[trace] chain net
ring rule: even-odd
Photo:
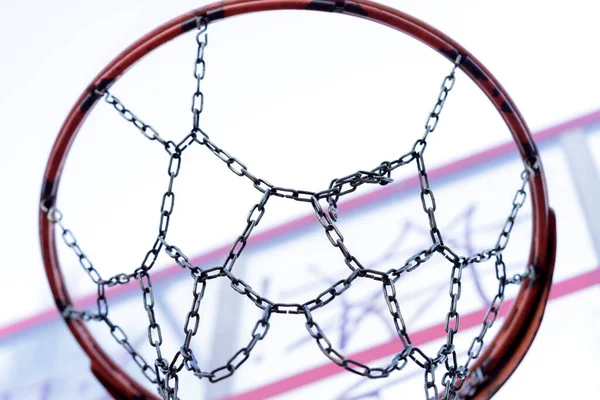
[[[193,75],[197,84],[191,102],[193,129],[178,143],[165,140],[154,128],[139,118],[107,89],[97,93],[125,119],[138,129],[143,136],[162,145],[169,156],[168,168],[169,182],[161,202],[158,235],[137,269],[130,273],[121,273],[104,279],[81,248],[74,234],[63,223],[63,214],[56,208],[44,209],[50,219],[60,230],[64,242],[78,258],[80,265],[97,287],[96,312],[78,310],[69,305],[63,312],[64,318],[105,323],[118,344],[128,352],[147,380],[156,385],[159,395],[164,399],[178,399],[179,374],[185,369],[200,379],[216,382],[230,377],[250,356],[253,349],[268,334],[272,313],[304,315],[306,329],[324,355],[334,363],[353,373],[372,379],[385,378],[413,362],[423,370],[425,399],[458,399],[470,394],[471,389],[464,384],[469,373],[477,383],[478,372],[470,369],[471,363],[477,359],[483,347],[486,334],[494,324],[503,301],[506,284],[519,284],[526,278],[535,279],[534,269],[530,266],[521,274],[508,277],[503,255],[518,213],[526,200],[526,188],[535,166],[528,166],[523,171],[507,218],[494,247],[469,256],[458,255],[445,243],[436,221],[436,200],[430,185],[424,158],[428,138],[435,131],[446,101],[456,81],[455,72],[461,61],[461,54],[455,59],[451,71],[443,80],[435,104],[426,121],[424,133],[405,154],[391,161],[385,161],[371,170],[362,170],[332,181],[326,190],[313,192],[276,186],[252,174],[242,162],[218,146],[199,126],[204,106],[202,83],[206,73],[205,52],[207,45],[207,21],[199,18],[197,22],[197,50]],[[309,203],[331,245],[339,250],[351,273],[314,298],[303,303],[278,303],[265,298],[233,273],[234,264],[241,256],[253,231],[259,224],[267,208],[268,200],[274,196]],[[174,211],[175,199],[174,183],[180,172],[182,156],[187,148],[194,145],[204,147],[221,160],[235,175],[247,178],[262,195],[261,199],[250,208],[243,228],[222,264],[216,267],[206,268],[191,264],[187,255],[167,239],[170,219]],[[393,181],[391,174],[395,169],[415,163],[419,182],[422,208],[428,219],[431,245],[410,257],[402,266],[384,272],[365,268],[346,246],[344,237],[336,225],[338,200],[343,196],[355,191],[363,184],[385,185]],[[387,305],[402,347],[385,365],[373,367],[346,357],[336,349],[311,313],[326,305],[349,289],[356,280],[365,278],[381,282],[383,300]],[[262,311],[262,316],[255,324],[246,345],[233,354],[226,363],[211,370],[201,368],[191,348],[191,341],[199,330],[200,308],[208,282],[219,278],[229,280],[231,288],[248,299]],[[437,253],[441,254],[451,265],[448,281],[450,306],[445,318],[446,339],[437,352],[429,355],[412,343],[396,297],[395,283],[402,275],[417,269]],[[161,251],[171,257],[178,266],[189,271],[193,283],[191,307],[187,313],[183,330],[185,337],[179,350],[169,359],[162,352],[163,336],[154,312],[155,301],[150,273]],[[497,291],[481,323],[481,328],[468,347],[466,360],[459,362],[454,342],[460,323],[459,304],[463,270],[472,264],[483,262],[495,258],[495,276],[497,280]],[[105,293],[107,288],[128,283],[133,280],[138,281],[148,322],[147,337],[156,354],[154,361],[149,363],[131,344],[126,333],[109,318],[109,307]],[[323,210],[322,201],[327,203],[327,211]]]

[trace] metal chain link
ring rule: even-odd
[[[452,399],[455,398],[465,382],[465,378],[469,375],[469,366],[472,361],[478,358],[483,348],[485,335],[493,325],[497,318],[501,306],[504,299],[504,293],[507,282],[506,277],[506,267],[501,254],[496,254],[496,277],[498,281],[498,289],[496,294],[492,300],[484,317],[481,329],[479,333],[472,341],[467,352],[467,359],[461,367],[455,368],[449,370],[451,380],[446,383],[446,393],[444,398]],[[456,380],[460,377],[460,381]]]
[[[100,274],[89,259],[82,250],[75,236],[72,231],[66,228],[63,223],[63,213],[58,209],[54,207],[48,210],[48,220],[61,228],[61,236],[65,244],[72,249],[73,253],[77,256],[79,263],[84,270],[93,282],[97,285],[102,284],[102,279]]]
[[[148,322],[147,334],[149,345],[155,349],[156,356],[153,370],[156,376],[157,383],[160,389],[164,389],[165,381],[164,375],[167,373],[167,360],[162,356],[161,346],[163,341],[162,330],[159,324],[157,323],[154,308],[155,303],[151,279],[147,269],[140,271],[136,278],[139,282],[140,287],[142,292],[142,296],[149,323]]]
[[[67,320],[72,319],[77,319],[85,321],[92,321],[90,320],[98,321],[102,320],[103,316],[97,313],[93,313],[86,311],[76,310],[73,306],[69,305],[61,312],[63,318]]]
[[[433,243],[443,245],[442,235],[437,225],[435,215],[436,207],[437,209],[435,198],[433,192],[430,187],[429,180],[422,153],[417,153],[416,161],[418,173],[418,177],[421,190],[420,195],[423,210],[424,210],[428,217],[430,229],[430,235]]]
[[[56,208],[52,208],[48,210],[48,219],[61,229],[64,243],[71,249],[78,258],[81,265],[92,280],[97,286],[97,313],[93,313],[77,310],[73,307],[69,305],[61,312],[64,319],[79,319],[85,321],[103,321],[109,326],[111,334],[118,344],[122,346],[131,356],[133,360],[140,368],[144,376],[152,383],[157,383],[157,379],[153,370],[145,360],[133,347],[130,343],[125,333],[120,326],[114,324],[108,316],[108,302],[105,293],[106,281],[103,281],[100,274],[89,259],[81,249],[75,236],[72,231],[66,228],[62,222],[63,214]],[[119,276],[124,276],[124,274],[119,274]]]
[[[527,196],[526,191],[526,187],[530,179],[535,172],[529,165],[521,173],[521,184],[514,196],[512,203],[512,207],[509,215],[506,219],[501,232],[498,237],[495,247],[483,251],[470,256],[465,259],[467,264],[484,262],[502,253],[508,243],[512,231],[514,227],[519,210],[523,207]]]
[[[393,181],[391,178],[391,172],[400,166],[409,164],[412,160],[417,159],[420,155],[422,163],[422,156],[426,146],[426,142],[428,135],[434,132],[439,122],[440,115],[443,109],[449,93],[454,86],[456,78],[455,74],[463,56],[459,54],[454,61],[451,71],[443,80],[436,102],[425,123],[425,132],[422,137],[415,142],[411,151],[403,155],[399,159],[392,161],[384,161],[377,167],[369,171],[360,171],[342,178],[331,180],[330,189],[338,188],[337,192],[327,198],[329,205],[329,214],[333,221],[337,221],[337,203],[340,196],[353,192],[360,185],[367,183],[378,183],[381,185],[385,185]],[[435,199],[427,181],[427,188],[422,190],[421,196],[423,205],[427,213],[426,197],[430,198],[435,210]],[[439,230],[432,228],[432,234],[434,242],[441,237]],[[341,186],[348,184],[350,188],[343,190]],[[433,210],[429,213],[430,219],[433,218]],[[423,172],[425,172],[424,167],[423,163]]]
[[[434,243],[433,245],[426,249],[420,251],[412,256],[407,260],[403,266],[396,269],[391,269],[387,271],[387,274],[394,278],[392,280],[396,281],[400,278],[402,274],[414,271],[416,269],[432,257],[438,249],[442,246],[438,243]]]
[[[162,198],[161,205],[158,235],[152,247],[147,253],[141,265],[136,271],[136,277],[139,281],[143,293],[144,307],[147,313],[149,325],[148,326],[148,338],[149,344],[156,350],[155,368],[159,389],[159,393],[165,397],[177,392],[177,386],[178,378],[170,376],[170,371],[168,366],[168,362],[163,356],[161,349],[162,341],[162,330],[155,317],[153,291],[149,271],[155,263],[161,249],[165,244],[165,240],[167,236],[171,216],[174,210],[175,196],[173,189],[175,178],[179,175],[181,166],[181,149],[175,149],[175,151],[171,154],[168,167],[168,172],[169,180],[168,187]],[[170,386],[171,379],[174,379],[175,384],[174,388]]]
[[[386,278],[382,281],[384,298],[388,307],[388,309],[393,319],[394,325],[399,338],[401,340],[403,347],[406,352],[404,359],[405,362],[407,357],[413,353],[413,348],[411,340],[406,329],[406,325],[401,313],[399,304],[396,297],[396,291],[394,283],[390,280],[386,273]]]
[[[386,161],[371,171],[358,171],[353,174],[341,178],[333,179],[331,182],[329,188],[332,192],[327,198],[329,205],[329,214],[333,222],[337,221],[337,203],[340,197],[353,192],[361,185],[366,183],[371,184],[379,184],[383,186],[394,181],[391,177],[391,163]],[[349,186],[348,188],[344,189],[344,186]],[[396,168],[400,166],[399,163]]]
[[[255,324],[251,334],[251,338],[247,345],[239,350],[222,366],[216,368],[209,372],[202,371],[190,346],[192,337],[196,334],[199,326],[199,312],[200,303],[204,295],[206,284],[206,280],[211,279],[211,276],[204,272],[196,277],[193,289],[194,297],[191,310],[188,314],[184,329],[186,336],[184,343],[175,355],[169,365],[165,375],[165,382],[164,397],[168,399],[177,399],[178,385],[178,373],[185,367],[187,371],[192,371],[195,376],[199,378],[206,378],[212,383],[228,378],[249,358],[251,352],[259,341],[264,339],[270,327],[271,306],[267,305],[264,310],[262,316]]]
[[[326,236],[334,248],[338,248],[344,257],[344,260],[347,266],[353,271],[357,269],[361,270],[364,268],[357,258],[351,254],[344,243],[344,239],[342,234],[334,222],[330,215],[326,214],[323,210],[316,196],[312,196],[311,203],[315,212],[319,222],[325,230]]]
[[[513,199],[511,212],[507,218],[496,244],[495,248],[498,252],[502,252],[506,247],[510,238],[510,234],[514,226],[515,221],[519,211],[522,207],[526,199],[526,194],[525,189],[531,176],[531,173],[529,169],[525,169],[521,174],[522,183],[520,188],[517,190]]]
[[[223,265],[223,268],[228,271],[231,271],[236,261],[241,255],[247,244],[247,240],[254,229],[257,226],[265,212],[265,206],[271,195],[271,191],[266,191],[260,201],[252,207],[246,219],[246,226],[242,233],[235,241],[231,248]]]
[[[110,104],[126,121],[130,122],[141,132],[143,136],[152,141],[155,140],[165,147],[168,153],[172,147],[173,142],[163,139],[161,135],[150,125],[141,120],[116,97],[110,93],[106,88],[104,91],[95,90],[97,94],[103,96],[106,103]]]
[[[450,73],[443,80],[437,100],[425,123],[425,132],[422,138],[415,143],[415,147],[418,143],[425,145],[428,135],[434,132],[438,124],[440,115],[447,99],[448,94],[453,88],[456,80],[455,73],[462,59],[462,55],[458,54],[454,61],[452,69]]]
[[[197,51],[194,68],[194,76],[196,79],[196,89],[192,97],[192,102],[191,109],[193,116],[193,133],[201,133],[200,124],[200,116],[204,108],[204,95],[201,89],[201,83],[205,76],[206,68],[204,57],[205,49],[208,43],[208,37],[207,32],[208,22],[206,18],[201,17],[197,19],[197,30],[196,35]]]
[[[229,377],[249,358],[251,352],[259,341],[264,339],[269,329],[270,325],[271,308],[268,305],[263,312],[262,317],[255,324],[251,334],[251,338],[247,345],[238,350],[223,366],[214,369],[210,372],[204,372],[199,368],[195,359],[191,359],[186,366],[186,368],[192,371],[197,378],[208,378],[211,383],[214,383]]]
[[[473,263],[481,263],[493,257],[496,257],[496,278],[498,282],[498,291],[491,302],[484,318],[480,332],[472,341],[467,352],[467,359],[463,365],[457,366],[455,352],[452,358],[446,358],[446,372],[441,380],[445,388],[443,399],[454,399],[458,394],[469,372],[469,364],[480,355],[484,344],[484,337],[495,321],[504,298],[504,292],[507,284],[521,284],[526,278],[535,279],[535,270],[534,266],[529,266],[525,272],[508,278],[506,274],[506,267],[501,254],[507,245],[519,211],[522,207],[526,199],[526,186],[537,168],[537,160],[532,160],[531,165],[527,165],[521,175],[522,182],[513,199],[511,211],[504,224],[495,247],[476,254],[465,259],[459,258],[459,262],[453,266],[450,290],[451,302],[451,308],[447,316],[445,328],[448,335],[445,346],[452,345],[452,350],[454,350],[451,339],[458,330],[459,315],[455,310],[454,306],[460,296],[460,278],[462,271],[455,275],[455,270]],[[468,384],[471,388],[466,388],[462,391],[467,394],[478,382],[472,380]],[[481,369],[475,375],[482,381]],[[447,362],[452,359],[451,365]],[[455,320],[454,324],[449,321]],[[440,354],[444,346],[440,350]]]
[[[410,349],[405,348],[404,350],[394,356],[390,363],[385,367],[370,367],[364,364],[344,356],[332,346],[332,344],[317,322],[313,319],[312,314],[308,305],[304,305],[303,309],[306,320],[305,326],[310,335],[314,338],[318,346],[325,356],[338,365],[353,373],[372,379],[385,378],[394,370],[402,370],[406,364]]]
[[[111,335],[116,341],[119,344],[130,354],[133,360],[140,369],[145,377],[152,383],[156,384],[158,383],[154,368],[149,365],[145,360],[133,347],[130,343],[126,334],[119,326],[115,324],[106,316],[102,319],[110,329]]]
[[[536,277],[536,272],[534,267],[530,265],[526,268],[526,271],[521,273],[514,274],[511,278],[506,278],[506,284],[520,284],[526,279],[534,280]]]
[[[446,343],[442,347],[438,353],[438,358],[434,359],[434,364],[446,361],[448,355],[454,351],[454,337],[459,330],[460,316],[457,310],[458,300],[460,299],[462,287],[462,271],[464,266],[464,262],[458,262],[453,264],[450,279],[449,295],[451,299],[450,308],[446,316],[445,329],[447,336]]]
[[[273,313],[303,315],[306,320],[305,327],[324,355],[336,364],[356,374],[374,379],[386,377],[395,370],[402,370],[409,359],[424,370],[425,399],[440,399],[435,377],[436,369],[442,365],[446,368],[440,383],[444,388],[443,399],[454,399],[462,389],[466,393],[474,383],[483,378],[481,370],[470,372],[469,365],[482,351],[485,336],[497,318],[507,284],[521,284],[525,279],[535,279],[535,269],[532,265],[523,273],[507,278],[502,253],[507,246],[518,212],[526,199],[525,186],[535,172],[537,161],[530,163],[521,175],[522,183],[513,200],[511,209],[494,248],[466,257],[459,256],[444,243],[435,218],[436,202],[425,166],[424,155],[428,136],[435,131],[447,98],[455,83],[455,73],[461,61],[460,55],[455,59],[451,72],[444,78],[436,103],[427,119],[423,136],[415,142],[411,150],[393,161],[385,161],[370,171],[361,170],[331,181],[328,189],[318,192],[279,187],[253,175],[242,162],[217,146],[200,127],[200,118],[204,108],[204,94],[200,87],[206,71],[204,54],[207,43],[207,20],[201,16],[197,20],[197,50],[194,71],[197,86],[192,98],[193,129],[178,144],[165,140],[149,125],[138,118],[108,91],[97,92],[147,138],[161,143],[170,155],[168,170],[169,180],[168,188],[162,198],[158,236],[139,267],[133,273],[119,273],[104,281],[80,247],[72,232],[62,225],[62,213],[55,208],[45,209],[49,220],[61,228],[64,243],[76,254],[82,267],[97,286],[97,313],[76,310],[70,305],[63,310],[63,317],[106,322],[114,338],[131,356],[146,378],[157,385],[159,394],[165,399],[178,399],[179,373],[185,368],[197,377],[216,382],[231,376],[249,357],[256,344],[266,336],[270,326],[270,318]],[[232,272],[235,263],[242,254],[253,231],[264,215],[266,202],[272,196],[310,203],[332,246],[339,249],[351,273],[305,303],[275,303],[259,294]],[[194,142],[205,147],[226,164],[235,175],[246,177],[263,196],[249,211],[244,229],[234,242],[221,266],[210,268],[195,267],[181,249],[167,242],[167,235],[175,200],[173,184],[180,171],[183,151]],[[336,224],[338,199],[365,184],[387,185],[392,182],[391,171],[416,160],[422,207],[428,217],[432,245],[411,256],[401,267],[382,272],[366,268],[348,251],[342,234]],[[312,312],[328,304],[347,290],[357,278],[366,278],[381,282],[384,299],[403,347],[385,367],[371,367],[346,357],[336,350],[318,323],[313,319]],[[223,365],[208,372],[201,370],[190,344],[200,326],[200,308],[208,280],[226,277],[235,291],[251,300],[263,313],[252,329],[250,342],[240,349]],[[450,304],[445,321],[446,340],[433,358],[412,344],[397,298],[395,284],[403,274],[413,271],[430,259],[436,252],[452,263],[449,288]],[[193,297],[183,328],[185,337],[182,345],[169,362],[161,352],[162,332],[154,310],[155,302],[150,272],[162,249],[180,266],[189,270],[194,282],[192,291]],[[496,275],[498,289],[483,320],[480,332],[472,341],[467,353],[467,359],[462,365],[458,364],[454,340],[460,325],[458,302],[461,296],[463,269],[473,263],[479,263],[496,257]],[[125,332],[108,318],[107,287],[128,283],[133,279],[138,280],[148,320],[148,342],[157,351],[154,366],[150,366],[131,345]],[[327,214],[319,203],[324,198],[329,206]]]
[[[146,377],[160,386],[159,392],[165,394],[165,398],[177,398],[178,379],[177,374],[184,366],[200,377],[208,377],[212,382],[224,379],[232,374],[247,358],[256,341],[255,335],[260,319],[253,331],[253,338],[248,346],[238,351],[225,365],[207,373],[198,368],[189,344],[199,325],[198,308],[205,289],[206,280],[226,275],[231,281],[231,286],[238,292],[247,296],[261,309],[277,313],[306,314],[327,304],[349,288],[353,280],[359,277],[366,277],[383,282],[383,293],[400,338],[404,345],[403,351],[397,354],[386,368],[373,368],[344,357],[334,349],[320,327],[311,317],[307,317],[307,328],[325,355],[337,364],[355,373],[373,378],[385,377],[395,369],[403,369],[408,357],[425,370],[425,387],[427,398],[439,398],[434,376],[435,365],[445,361],[447,371],[442,380],[445,387],[444,398],[451,398],[459,390],[471,360],[477,358],[483,346],[483,338],[496,319],[503,298],[504,286],[512,281],[506,278],[505,267],[500,254],[497,255],[497,278],[499,282],[499,290],[486,315],[481,332],[473,341],[468,352],[469,360],[462,366],[457,368],[456,355],[452,342],[453,335],[458,331],[458,316],[456,306],[460,293],[460,280],[466,259],[458,257],[451,249],[438,243],[414,256],[401,268],[384,273],[362,268],[354,270],[348,278],[337,282],[314,299],[303,304],[273,303],[254,292],[249,285],[233,276],[224,266],[200,271],[188,262],[188,258],[178,247],[169,245],[159,234],[159,240],[167,253],[181,265],[190,268],[195,279],[193,306],[186,320],[184,344],[170,364],[159,355],[153,371],[125,342],[126,337],[120,328],[111,322],[107,322],[115,338],[132,356]],[[446,330],[449,337],[434,360],[417,348],[412,346],[396,299],[395,288],[389,276],[397,278],[403,273],[411,271],[429,258],[436,250],[453,263],[450,289],[451,309],[447,315]],[[158,324],[154,325],[155,319],[153,311],[154,301],[149,276],[143,271],[136,276],[140,280],[145,306],[151,322],[148,333],[150,343],[158,348],[163,339]],[[271,192],[266,192],[261,201],[253,206],[248,214],[245,232],[251,232],[264,214],[264,206]],[[327,216],[313,196],[313,206],[321,218],[331,224]],[[85,319],[93,319],[91,314],[78,314],[73,311],[65,311],[71,316]],[[53,210],[48,216],[57,222],[62,219],[62,214]],[[516,282],[532,275],[531,271],[511,278]],[[343,243],[343,237],[328,236],[333,244]],[[99,285],[99,298],[104,298],[104,285]],[[67,245],[73,243],[70,234],[65,234]],[[170,168],[170,177],[176,176],[178,169]],[[241,235],[247,240],[250,235],[245,233]],[[327,233],[336,229],[326,228]],[[510,216],[517,216],[514,210]],[[96,319],[107,320],[105,316]],[[232,249],[239,248],[236,243]],[[522,203],[514,201],[513,205]],[[197,289],[199,282],[201,289]]]
[[[425,369],[424,378],[424,382],[425,398],[428,400],[439,400],[438,390],[436,385],[435,378],[435,365],[431,362],[427,362]]]

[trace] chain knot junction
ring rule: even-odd
[[[521,184],[514,197],[510,213],[494,247],[469,256],[460,256],[445,244],[435,216],[437,205],[427,172],[424,157],[428,136],[435,131],[447,98],[455,83],[455,73],[461,62],[461,54],[456,57],[450,73],[444,78],[435,104],[424,125],[425,131],[408,152],[391,161],[384,161],[371,170],[361,170],[340,178],[333,179],[327,189],[315,192],[276,186],[250,172],[245,164],[218,146],[199,126],[204,106],[204,96],[201,85],[206,73],[205,52],[207,44],[207,20],[198,18],[196,35],[197,47],[194,72],[196,88],[192,97],[192,130],[178,143],[165,140],[156,129],[139,118],[107,89],[96,92],[148,140],[158,142],[169,155],[168,171],[169,183],[162,197],[157,237],[137,268],[132,273],[121,273],[104,279],[81,248],[74,234],[63,223],[63,213],[43,201],[41,205],[49,220],[60,229],[64,243],[74,252],[81,266],[97,287],[96,312],[84,311],[68,306],[61,311],[64,318],[104,322],[117,343],[126,350],[148,380],[157,386],[158,393],[165,399],[178,399],[179,374],[184,368],[198,378],[216,382],[229,377],[249,358],[253,349],[268,333],[272,314],[296,314],[304,316],[306,329],[324,355],[334,363],[356,374],[373,379],[384,378],[402,369],[411,361],[424,370],[424,387],[426,399],[457,399],[469,394],[469,384],[463,385],[470,372],[477,379],[480,370],[471,371],[469,366],[479,355],[483,347],[485,335],[495,322],[508,284],[521,284],[525,279],[535,279],[535,270],[530,266],[524,273],[507,277],[503,255],[518,213],[526,199],[526,186],[538,164],[536,160],[531,160],[521,175]],[[273,196],[309,203],[332,246],[338,249],[351,273],[305,303],[278,303],[264,297],[233,273],[234,264],[241,256],[253,231],[263,218],[268,201]],[[175,203],[174,183],[179,174],[184,151],[191,145],[203,146],[220,159],[235,175],[247,178],[262,195],[259,201],[250,208],[242,232],[236,239],[222,264],[211,268],[191,264],[188,257],[180,248],[168,242],[167,235]],[[392,171],[414,162],[417,168],[422,208],[427,216],[432,244],[407,259],[402,266],[384,272],[365,268],[349,250],[337,225],[339,199],[366,184],[386,185],[392,182]],[[335,348],[313,316],[313,312],[325,306],[349,289],[356,280],[365,278],[378,281],[402,347],[384,366],[372,367],[347,357]],[[247,344],[232,355],[226,363],[213,369],[201,369],[190,345],[200,326],[200,307],[208,282],[216,278],[228,279],[233,290],[248,299],[263,312],[251,330]],[[452,265],[449,278],[450,307],[445,319],[446,339],[435,355],[428,355],[411,341],[397,298],[395,283],[404,274],[416,270],[438,252]],[[185,318],[183,343],[169,361],[162,353],[162,332],[154,311],[155,302],[150,272],[162,250],[179,266],[189,271],[192,281],[192,304]],[[460,323],[458,304],[461,294],[463,269],[472,264],[483,262],[495,258],[495,272],[498,288],[482,322],[481,329],[468,348],[466,361],[459,364],[454,342]],[[156,357],[153,364],[148,363],[132,346],[126,333],[109,318],[109,308],[105,288],[126,284],[133,280],[138,281],[148,319],[147,334],[149,344],[155,349]],[[435,374],[438,369],[443,369],[441,380],[442,393],[438,392]],[[327,213],[322,209],[321,200],[328,203]]]

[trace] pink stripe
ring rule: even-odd
[[[22,320],[7,326],[0,328],[0,339],[13,335],[17,333],[51,321],[58,317],[59,314],[57,308],[52,308],[30,318]]]
[[[346,371],[332,362],[328,362],[322,366],[311,369],[238,395],[231,396],[226,400],[258,400],[268,398],[288,392],[344,372]],[[600,267],[593,270],[563,281],[553,284],[549,298],[553,300],[576,292],[600,283]],[[401,342],[396,339],[357,353],[352,354],[348,357],[364,364],[387,356],[390,357],[396,354],[402,347]],[[443,323],[410,334],[413,345],[421,345],[440,338],[445,335]],[[460,324],[463,329],[471,328],[481,324],[488,308],[487,306],[479,310],[461,316]],[[506,300],[498,315],[503,316],[511,309],[514,299]]]
[[[432,170],[429,174],[430,179],[435,180],[443,178],[474,167],[500,157],[511,152],[514,148],[514,142],[509,142]],[[370,203],[388,198],[395,194],[403,192],[419,184],[417,178],[413,177],[387,186],[372,192],[341,203],[339,208],[346,211],[359,209]],[[540,131],[534,135],[537,143],[541,143],[574,129],[600,122],[600,110]],[[249,240],[250,244],[260,245],[302,229],[311,225],[315,217],[311,214],[286,223],[254,236]],[[34,316],[0,328],[0,339],[34,327],[54,319],[59,314],[52,308]],[[205,264],[226,255],[229,250],[228,244],[191,259],[191,263],[195,265]],[[181,270],[176,264],[155,273],[153,277],[155,282],[176,276]],[[137,285],[120,285],[109,290],[108,295],[113,298],[130,293],[135,289]],[[95,294],[75,300],[75,304],[79,307],[87,307],[94,304],[96,300]]]

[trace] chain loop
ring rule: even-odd
[[[328,188],[321,191],[312,191],[276,186],[252,174],[243,162],[218,146],[199,126],[205,103],[205,96],[201,86],[206,74],[205,50],[208,43],[207,29],[209,21],[204,17],[197,17],[197,48],[193,73],[196,84],[191,103],[192,130],[177,143],[163,139],[156,130],[139,118],[116,97],[106,90],[96,92],[127,121],[136,127],[148,140],[160,142],[169,155],[167,174],[169,178],[168,186],[161,199],[159,226],[156,238],[137,269],[130,273],[119,273],[105,280],[82,250],[73,232],[63,225],[63,215],[48,198],[39,204],[49,221],[59,227],[63,242],[78,258],[80,264],[97,288],[96,312],[81,311],[68,304],[62,311],[63,318],[105,322],[116,342],[128,352],[145,377],[157,386],[159,394],[165,399],[178,399],[179,373],[184,370],[190,371],[198,378],[216,382],[228,378],[247,361],[258,342],[265,338],[270,328],[271,314],[295,314],[304,316],[306,329],[324,355],[337,365],[351,372],[372,379],[388,377],[394,370],[402,370],[410,360],[423,369],[425,398],[440,399],[435,376],[436,368],[444,368],[441,380],[443,399],[456,399],[467,376],[481,379],[481,370],[469,371],[470,363],[481,355],[486,335],[497,319],[507,285],[535,279],[535,268],[530,265],[525,272],[508,277],[503,256],[519,211],[525,205],[527,184],[540,167],[537,159],[528,160],[521,175],[521,184],[514,196],[510,213],[504,224],[494,247],[466,257],[458,254],[444,243],[435,215],[437,204],[424,161],[428,136],[436,130],[449,94],[456,82],[456,71],[463,57],[457,56],[450,72],[443,80],[436,102],[425,123],[425,131],[408,152],[391,161],[384,161],[371,170],[363,170],[332,180]],[[273,196],[310,204],[331,245],[339,250],[351,273],[305,303],[273,302],[257,292],[247,283],[234,275],[233,268],[248,244],[252,233],[264,216],[267,202]],[[175,205],[174,181],[180,175],[183,152],[195,143],[206,148],[224,163],[234,175],[247,178],[262,195],[261,199],[250,208],[242,231],[235,240],[222,263],[215,267],[207,268],[191,264],[189,257],[178,247],[168,242],[167,236]],[[402,266],[383,272],[364,267],[350,251],[337,224],[339,199],[366,184],[388,185],[393,182],[392,171],[415,161],[421,205],[428,219],[431,243],[411,256]],[[372,367],[344,356],[334,345],[311,314],[330,303],[347,291],[358,278],[380,282],[383,296],[402,347],[385,367]],[[225,364],[211,370],[201,370],[191,345],[201,323],[200,308],[209,280],[227,277],[232,289],[248,299],[262,311],[262,315],[253,326],[249,341],[229,358]],[[429,260],[437,252],[452,264],[448,290],[450,305],[445,318],[446,340],[432,357],[411,342],[398,300],[395,283],[405,274],[414,271]],[[163,333],[155,311],[156,303],[150,273],[162,249],[180,267],[189,271],[193,281],[191,306],[184,319],[182,344],[169,361],[162,355]],[[495,274],[498,285],[497,291],[487,310],[478,334],[470,343],[465,363],[459,364],[454,339],[460,328],[458,304],[462,294],[463,269],[471,264],[483,262],[495,258]],[[147,339],[156,354],[153,367],[132,347],[125,331],[110,319],[106,288],[127,284],[133,280],[138,280],[147,317]],[[327,201],[327,213],[322,206],[320,200]]]

